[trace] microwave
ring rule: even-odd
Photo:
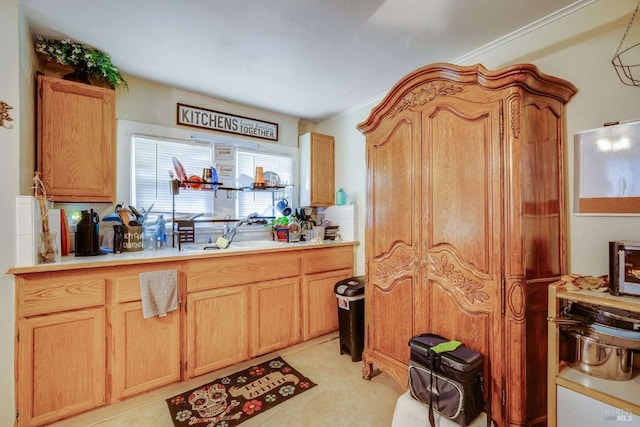
[[[609,242],[609,289],[610,293],[617,296],[624,295],[640,296],[640,242],[633,242],[619,241],[617,242]]]

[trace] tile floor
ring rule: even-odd
[[[54,424],[58,427],[85,427],[89,426],[108,427],[136,426],[143,427],[173,427],[165,399],[216,379],[279,355],[299,371],[319,385],[243,423],[242,427],[295,426],[313,427],[317,426],[390,427],[397,398],[404,392],[403,388],[384,372],[377,375],[368,381],[363,379],[361,374],[362,362],[352,362],[350,355],[339,355],[339,342],[337,333],[332,334],[194,379],[103,408]]]

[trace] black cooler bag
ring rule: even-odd
[[[430,406],[429,419],[433,427],[434,421],[432,410],[462,426],[468,426],[482,412],[484,399],[483,392],[483,356],[479,353],[461,345],[454,350],[440,353],[436,353],[430,348],[449,340],[434,334],[422,334],[411,338],[409,344],[411,352],[409,367],[409,389],[413,398]]]

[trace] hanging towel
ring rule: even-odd
[[[142,298],[143,316],[145,319],[155,316],[165,316],[167,312],[177,310],[179,301],[177,281],[177,270],[160,270],[158,271],[139,273],[141,300]]]

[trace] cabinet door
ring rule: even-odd
[[[253,325],[252,332],[253,337],[252,344],[252,356],[260,355],[298,343],[301,335],[300,320],[300,292],[299,277],[270,281],[256,284],[251,286],[252,294],[252,321]]]
[[[329,206],[335,204],[334,181],[334,164],[335,158],[334,137],[332,136],[311,132],[300,137],[300,146],[302,187],[300,197],[300,206]]]
[[[38,120],[38,167],[48,194],[53,201],[84,202],[113,202],[115,193],[115,94],[114,90],[39,75]]]
[[[21,425],[43,425],[103,405],[105,401],[105,341],[104,308],[95,308],[36,317],[21,320],[19,324],[20,337],[18,353],[19,372],[17,398]]]
[[[303,279],[303,340],[307,340],[338,330],[338,324],[337,299],[334,292],[334,286],[339,281],[353,276],[353,269],[305,275]]]
[[[187,358],[188,362],[187,371],[188,377],[193,377],[249,359],[249,288],[245,286],[232,287],[191,293],[187,297]]]
[[[428,317],[428,306],[415,306],[414,294],[421,285],[420,252],[421,229],[420,216],[421,209],[420,120],[419,114],[405,111],[393,119],[383,123],[369,135],[367,143],[368,171],[367,217],[366,240],[367,284],[365,290],[365,313],[366,329],[364,359],[365,376],[371,375],[373,362],[403,385],[407,382],[407,365],[410,355],[407,343],[414,334],[414,311]]]
[[[113,330],[113,356],[111,364],[112,376],[112,389],[111,400],[115,401],[164,385],[180,381],[180,311],[173,311],[162,317],[143,318],[142,305],[140,301],[118,304],[111,308],[111,322]]]
[[[504,221],[510,221],[503,216],[503,159],[501,135],[502,103],[494,101],[468,100],[452,97],[434,103],[422,112],[423,124],[423,143],[422,162],[429,165],[423,177],[424,195],[423,223],[425,240],[426,259],[425,263],[429,292],[421,294],[418,300],[429,303],[431,318],[417,321],[419,328],[459,341],[481,353],[490,360],[491,376],[487,370],[485,377],[497,381],[506,375],[504,368],[510,364],[520,367],[520,360],[505,360],[501,311],[503,300],[502,294]],[[516,291],[510,298],[509,304],[520,304],[519,299],[524,297]],[[493,392],[493,407],[500,408],[499,393]],[[471,88],[466,92],[469,99],[474,96]],[[514,336],[514,341],[522,339]]]

